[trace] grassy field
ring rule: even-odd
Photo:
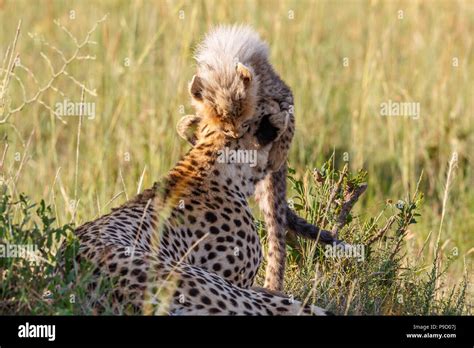
[[[238,22],[251,24],[270,43],[272,63],[294,92],[297,126],[289,163],[295,170],[290,198],[299,203],[299,213],[317,221],[318,189],[308,173],[329,160],[339,170],[347,163],[352,173],[362,168],[368,172],[368,190],[355,210],[354,219],[340,234],[350,242],[365,242],[397,212],[397,201],[414,202],[417,182],[425,202],[416,205],[418,223],[404,226],[398,260],[389,257],[398,236],[378,241],[374,257],[361,264],[346,260],[327,260],[313,244],[299,241],[290,248],[286,290],[301,299],[315,293],[316,302],[339,313],[364,314],[472,313],[473,289],[464,283],[472,283],[474,250],[474,53],[474,3],[467,1],[106,1],[41,2],[0,0],[0,59],[6,56],[0,75],[0,179],[3,193],[18,201],[22,192],[34,202],[44,201],[52,207],[47,216],[55,219],[49,231],[58,232],[65,223],[77,226],[108,211],[150,185],[168,171],[189,146],[176,135],[175,126],[180,116],[192,112],[186,87],[194,72],[193,49],[213,24]],[[93,102],[96,117],[57,117],[54,107],[65,100]],[[381,104],[391,102],[419,102],[419,117],[381,115]],[[13,242],[11,221],[22,221],[26,211],[18,205],[3,209],[2,239]],[[88,310],[42,308],[39,313],[84,313]],[[31,312],[35,302],[26,298],[27,307],[8,307],[10,312]],[[2,281],[2,300],[14,297]],[[8,270],[0,270],[0,277],[9,278]],[[31,228],[32,220],[25,221],[24,228]],[[317,273],[316,292],[312,287]],[[375,278],[378,284],[366,283]]]

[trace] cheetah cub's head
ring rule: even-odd
[[[189,91],[192,98],[192,103],[198,114],[204,115],[207,123],[213,124],[218,127],[227,135],[234,138],[239,138],[248,131],[252,117],[256,114],[257,94],[259,82],[254,73],[252,68],[239,63],[234,66],[231,66],[224,70],[214,71],[216,70],[204,69],[198,70],[198,74],[193,76],[193,78],[189,85]]]
[[[255,148],[261,148],[267,146],[279,138],[286,130],[289,121],[289,114],[278,113],[274,115],[265,115],[257,122],[250,123],[249,130],[242,137],[237,140],[238,144],[241,140],[244,143],[254,144]],[[213,128],[208,126],[205,122],[205,118],[198,115],[186,115],[179,120],[176,127],[178,135],[194,147],[200,139],[205,139],[207,133],[212,132]]]

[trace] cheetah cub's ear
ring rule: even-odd
[[[202,93],[203,91],[203,85],[200,77],[196,75],[194,75],[190,83],[189,84],[189,92],[192,97],[197,100],[202,101],[203,97]]]
[[[236,65],[236,70],[238,73],[246,88],[250,85],[250,83],[252,80],[252,73],[249,68],[239,62]]]
[[[200,116],[192,115],[186,115],[181,118],[178,122],[176,128],[178,135],[189,143],[194,146],[197,140],[196,133],[196,128],[201,120]]]

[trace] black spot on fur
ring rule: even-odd
[[[208,222],[213,223],[217,221],[217,217],[214,213],[210,212],[206,212],[205,214],[205,218]]]
[[[209,305],[211,304],[211,302],[210,298],[206,296],[202,296],[201,299],[201,300],[204,304]]]

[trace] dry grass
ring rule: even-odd
[[[237,4],[230,1],[78,1],[70,3],[59,1],[42,2],[34,6],[28,1],[0,1],[0,57],[19,57],[22,67],[3,65],[8,72],[12,67],[26,89],[26,96],[22,96],[22,87],[14,77],[9,81],[0,118],[5,118],[7,105],[14,109],[35,95],[41,86],[50,86],[31,103],[9,117],[6,123],[1,124],[0,178],[14,195],[25,192],[35,201],[43,199],[53,206],[58,225],[69,223],[80,224],[101,214],[151,184],[170,168],[188,146],[176,136],[175,124],[183,114],[192,112],[185,87],[193,74],[192,49],[212,24],[243,22],[253,25],[270,44],[272,60],[276,68],[294,91],[296,102],[297,130],[290,157],[290,166],[296,168],[296,177],[302,178],[305,168],[319,167],[335,151],[336,167],[342,167],[345,155],[351,171],[362,167],[370,173],[368,190],[358,210],[362,219],[377,215],[389,200],[407,199],[423,171],[420,189],[426,196],[419,222],[409,228],[403,248],[409,260],[418,258],[430,265],[437,255],[441,258],[458,251],[446,276],[447,286],[458,283],[467,269],[471,279],[474,250],[474,179],[472,150],[474,146],[474,61],[473,57],[474,5],[468,1],[242,1]],[[86,101],[95,103],[96,118],[57,117],[53,106],[66,98],[74,102]],[[421,103],[420,118],[380,116],[380,104],[389,100]],[[93,27],[106,13],[108,18],[91,33],[90,43],[76,51]],[[448,162],[456,151],[458,167],[448,172]],[[64,69],[68,74],[59,74],[66,58],[75,57]],[[14,51],[13,42],[20,19],[21,28]],[[449,197],[444,191],[449,184]]]

